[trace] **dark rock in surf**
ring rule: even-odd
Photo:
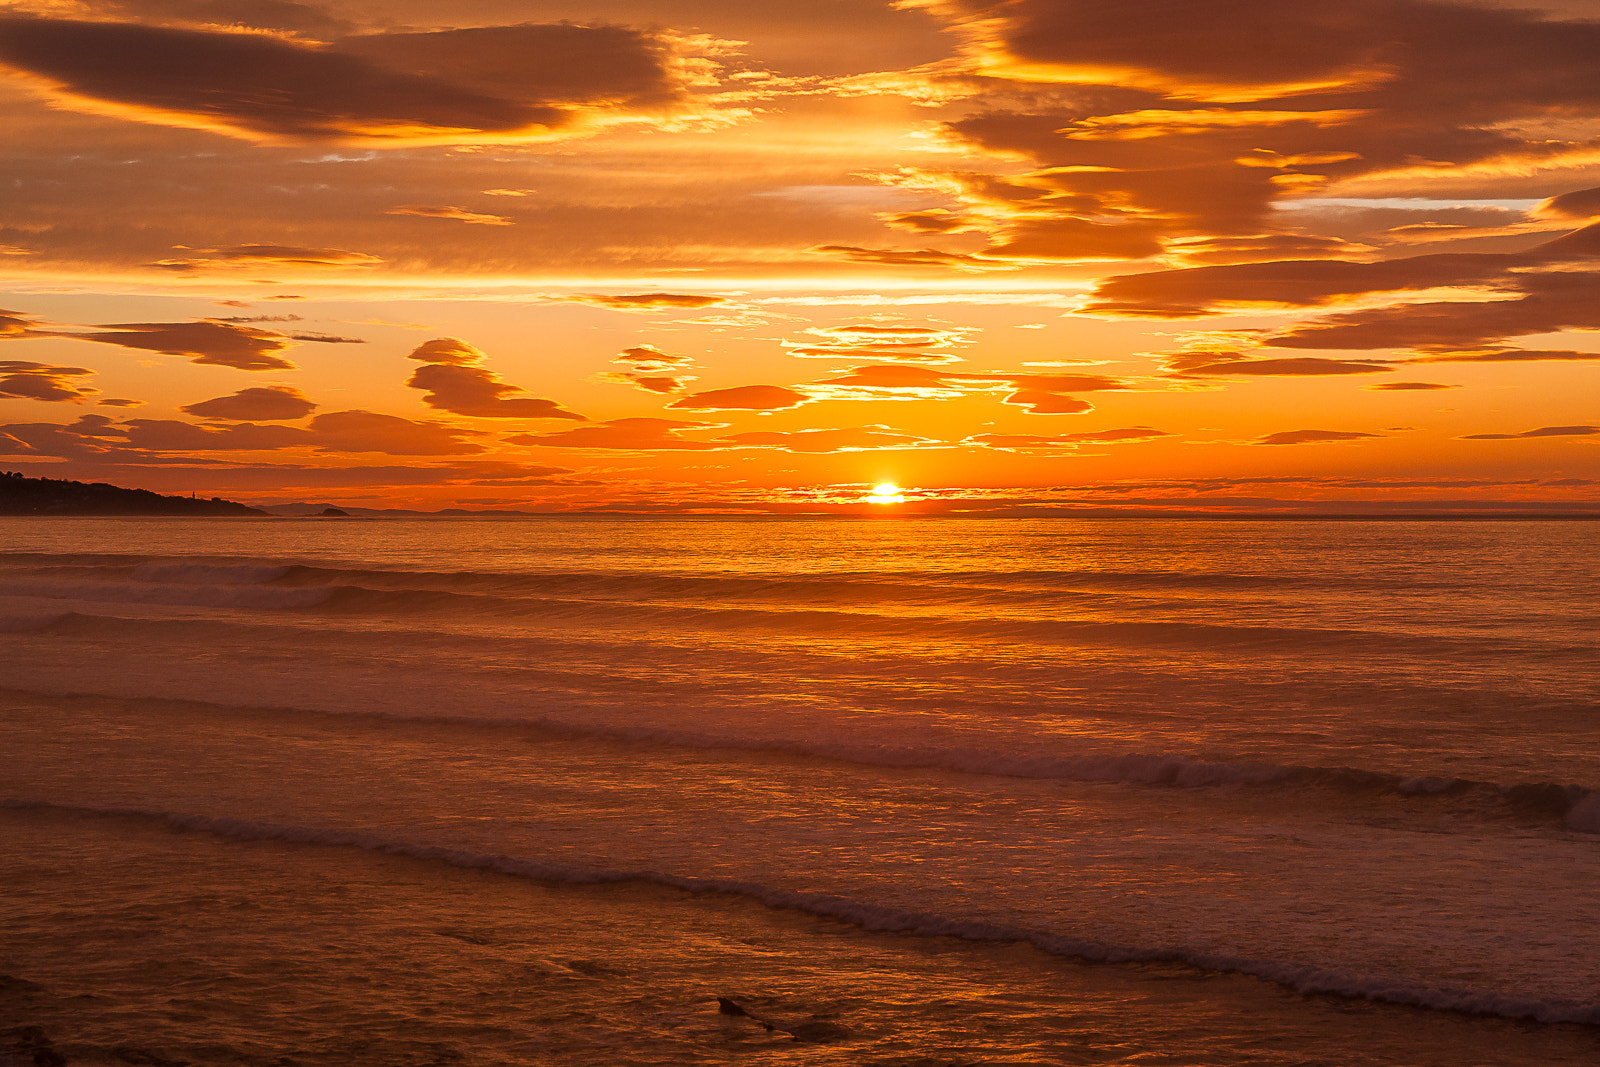
[[[189,1067],[191,1061],[172,1059],[151,1051],[131,1046],[118,1046],[110,1050],[111,1054],[121,1062],[142,1067]]]
[[[748,1018],[762,1026],[767,1031],[787,1034],[797,1042],[824,1042],[848,1039],[854,1035],[848,1028],[815,1016],[804,1022],[786,1023],[772,1020],[753,1013],[728,997],[717,997],[719,1014]]]
[[[42,991],[43,987],[30,981],[9,975],[0,974],[0,995],[15,995]]]
[[[1563,786],[1552,783],[1527,783],[1510,786],[1504,790],[1504,795],[1513,806],[1533,813],[1558,816],[1564,815],[1589,792],[1579,786]]]
[[[854,1036],[853,1031],[842,1025],[817,1018],[778,1029],[790,1034],[797,1042],[819,1043],[846,1040]]]
[[[730,998],[717,997],[719,1014],[742,1017],[750,1017],[749,1012]]]
[[[0,1031],[0,1062],[26,1067],[65,1067],[67,1061],[63,1055],[57,1051],[41,1027],[33,1026],[23,1026]]]
[[[724,1015],[748,1018],[770,1032],[777,1029],[774,1024],[759,1016],[752,1013],[731,999],[718,996],[718,1012]]]

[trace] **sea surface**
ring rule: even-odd
[[[1600,1048],[1600,524],[1577,522],[1256,522],[1110,520],[0,519],[0,1063],[51,1047],[72,1064],[785,1064],[948,1066],[978,1064],[1593,1065]]]

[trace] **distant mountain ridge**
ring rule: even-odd
[[[266,512],[246,505],[213,497],[208,499],[162,495],[145,490],[124,488],[105,483],[86,483],[68,480],[28,477],[16,472],[0,472],[0,516],[116,516],[120,515],[185,516],[266,516]]]
[[[501,509],[474,509],[448,508],[432,511],[396,508],[368,508],[346,504],[335,505],[324,502],[295,501],[287,503],[262,505],[261,510],[268,514],[283,517],[327,517],[330,511],[341,512],[344,516],[366,518],[390,517],[401,518],[441,516],[451,517],[474,516],[504,516],[521,517],[547,515],[551,513]]]

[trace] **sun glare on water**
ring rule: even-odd
[[[870,502],[879,504],[903,502],[905,498],[902,494],[900,488],[892,483],[885,482],[875,485],[871,490],[869,498]]]

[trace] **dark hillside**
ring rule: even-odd
[[[84,483],[76,481],[27,477],[15,472],[0,472],[0,516],[29,515],[77,516],[98,515],[215,516],[266,515],[262,510],[217,498],[204,499],[161,495],[145,490],[123,488],[105,483]]]

